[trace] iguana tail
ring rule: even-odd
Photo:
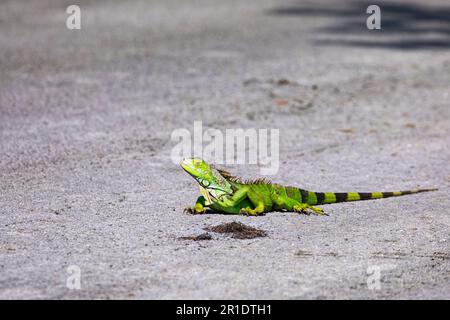
[[[405,195],[438,190],[435,188],[431,188],[429,189],[416,189],[403,191],[387,192],[370,192],[366,193],[356,192],[339,193],[325,192],[313,192],[305,190],[299,189],[302,199],[302,203],[306,203],[312,205],[328,204],[333,203],[354,201],[378,199]]]

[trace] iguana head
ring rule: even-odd
[[[228,196],[232,194],[232,187],[230,183],[213,167],[208,164],[200,158],[185,158],[180,163],[181,167],[197,181],[201,188],[202,194],[211,201],[214,202],[214,200],[221,200],[223,196]]]

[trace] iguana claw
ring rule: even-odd
[[[204,208],[200,209],[195,207],[187,207],[183,210],[184,212],[184,213],[193,215],[198,214],[203,214],[207,211]]]

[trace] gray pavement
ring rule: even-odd
[[[365,28],[366,6],[361,2],[307,1],[77,1],[82,11],[82,30],[69,30],[65,28],[66,8],[72,1],[1,1],[0,12],[0,298],[99,299],[185,298],[240,299],[353,299],[450,298],[450,217],[449,213],[450,157],[450,6],[448,1],[403,1],[381,2],[383,31],[370,31]],[[323,206],[329,217],[274,213],[261,217],[218,215],[187,216],[181,210],[194,202],[199,193],[194,181],[170,160],[172,131],[179,128],[192,129],[194,120],[202,120],[204,126],[224,130],[228,128],[280,128],[280,170],[271,180],[319,191],[385,191],[437,186],[440,191],[380,200]],[[177,238],[201,234],[207,226],[234,221],[268,231],[268,237],[243,240],[213,233],[213,240],[191,241]],[[68,267],[76,265],[81,273],[81,290],[67,288]],[[233,166],[229,169],[248,178],[260,174],[256,166]],[[375,281],[380,269],[380,282]]]

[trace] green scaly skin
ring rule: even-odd
[[[183,160],[179,165],[198,182],[202,196],[198,198],[194,207],[185,208],[188,213],[197,214],[205,213],[207,207],[217,212],[234,214],[255,215],[262,215],[267,212],[280,211],[289,211],[309,214],[311,212],[323,216],[325,211],[313,205],[329,204],[333,203],[384,198],[437,190],[438,189],[420,189],[391,192],[372,192],[368,193],[350,192],[344,193],[322,192],[314,192],[294,187],[270,183],[262,179],[251,181],[243,181],[237,177],[231,176],[228,172],[214,168],[201,159],[195,158],[189,158]]]

